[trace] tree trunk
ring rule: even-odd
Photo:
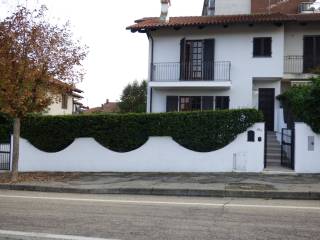
[[[18,171],[19,153],[19,149],[20,131],[20,127],[21,125],[20,118],[15,118],[14,120],[13,139],[13,146],[12,165],[12,179],[11,177],[12,182],[16,182],[18,179]]]

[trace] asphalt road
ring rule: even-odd
[[[173,240],[179,239],[211,240],[215,239],[224,240],[259,239],[320,240],[320,201],[294,201],[272,200],[242,199],[183,198],[173,197],[132,196],[112,195],[87,195],[0,191],[0,239],[71,239],[88,240],[84,237],[109,239],[136,240],[168,239]]]

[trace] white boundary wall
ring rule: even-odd
[[[295,123],[295,171],[298,173],[320,173],[320,134],[315,134],[312,130],[307,124],[303,123]],[[313,138],[314,140],[313,151],[310,145],[309,138]]]
[[[40,171],[51,172],[135,172],[231,172],[235,171],[240,172],[262,172],[264,168],[264,123],[258,123],[249,129],[255,131],[255,142],[247,142],[247,132],[241,134],[231,143],[222,149],[213,152],[205,153],[194,152],[183,147],[178,144],[169,137],[152,137],[140,148],[131,152],[125,153],[117,153],[105,148],[99,144],[92,138],[86,138],[76,139],[73,144],[61,152],[55,153],[46,153],[38,150],[27,141],[21,138],[20,147],[20,154],[19,171],[26,172]],[[260,136],[261,142],[257,141]]]

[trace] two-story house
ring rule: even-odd
[[[81,113],[87,109],[80,101],[84,97],[81,95],[83,91],[73,86],[69,86],[67,84],[58,81],[57,80],[55,84],[68,86],[65,90],[61,90],[61,93],[47,93],[53,95],[54,97],[53,101],[43,113],[45,115],[68,115],[77,114]]]
[[[149,41],[149,55],[148,112],[190,111],[198,110],[250,108],[254,107],[260,109],[264,114],[268,131],[279,131],[281,115],[280,104],[275,97],[291,85],[306,81],[311,75],[312,69],[320,64],[320,14],[313,5],[315,1],[284,0],[205,0],[202,16],[188,17],[168,17],[169,0],[161,0],[162,8],[161,17],[145,18],[136,21],[134,25],[127,27],[130,31],[147,34]]]

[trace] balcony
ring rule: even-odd
[[[318,57],[314,57],[294,56],[286,56],[284,60],[284,72],[285,74],[294,75],[298,75],[298,77],[304,77],[301,75],[304,75],[306,79],[307,78],[311,76],[314,69],[319,68],[320,66],[320,56]]]
[[[190,88],[188,87],[197,88],[230,88],[231,86],[230,76],[231,66],[231,62],[226,61],[216,62],[211,61],[209,62],[204,62],[200,61],[197,61],[185,63],[157,63],[153,64],[152,73],[152,78],[149,84],[151,87],[160,88],[170,88],[181,87]]]
[[[299,13],[313,13],[319,11],[319,9],[316,9],[314,3],[314,1],[308,1],[300,3],[298,9]]]

